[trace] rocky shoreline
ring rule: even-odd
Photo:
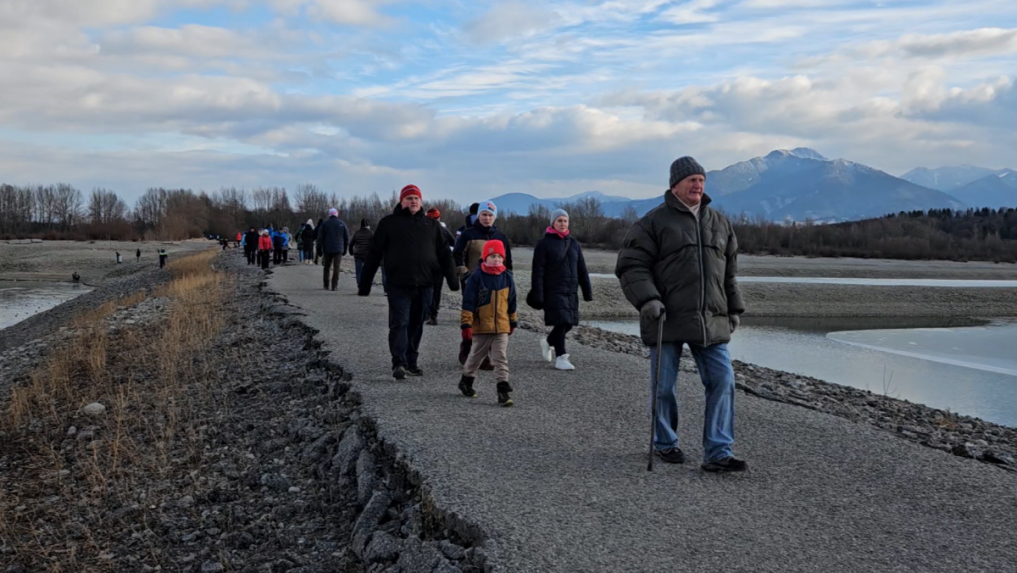
[[[216,335],[188,357],[195,376],[176,394],[165,395],[178,406],[170,411],[144,401],[164,390],[156,386],[159,348],[149,357],[125,349],[152,348],[145,336],[173,321],[174,296],[164,273],[142,273],[96,290],[90,299],[39,315],[0,341],[4,362],[4,406],[10,407],[11,388],[32,388],[54,355],[64,354],[82,332],[108,337],[104,377],[113,392],[95,394],[88,407],[64,410],[52,394],[53,411],[28,411],[24,424],[0,426],[0,474],[0,557],[9,573],[17,573],[57,567],[63,570],[172,571],[211,573],[219,571],[308,573],[332,571],[477,572],[490,570],[479,533],[467,523],[434,507],[422,482],[377,435],[371,421],[360,415],[358,397],[349,390],[350,375],[330,361],[284,299],[264,290],[264,274],[231,254],[214,259],[223,276],[222,323]],[[80,315],[108,303],[116,309],[89,325],[80,322]],[[124,435],[123,425],[139,414],[137,429]]]

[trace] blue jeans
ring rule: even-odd
[[[303,262],[304,260],[304,252],[301,248],[299,251],[298,249],[298,258],[300,262]]]
[[[389,316],[389,344],[393,369],[398,366],[417,367],[418,351],[423,331],[424,322],[430,306],[432,297],[432,286],[411,288],[399,287],[392,287],[388,292]]]
[[[354,258],[356,282],[358,289],[361,281],[362,269],[365,263],[365,258]],[[380,269],[382,278],[383,289],[387,294],[387,279],[384,266],[383,264]]]
[[[689,344],[694,359],[697,365],[706,395],[705,420],[703,434],[704,462],[716,461],[732,455],[731,446],[734,441],[734,394],[735,384],[734,373],[726,342],[705,347]],[[682,344],[665,342],[662,346],[661,374],[658,384],[654,446],[659,450],[679,447],[677,386]],[[655,346],[651,348],[651,389],[657,366],[657,350]]]

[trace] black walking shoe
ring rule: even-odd
[[[426,321],[427,326],[428,325],[429,325],[433,326],[438,324],[437,319],[433,317]]]
[[[403,366],[397,366],[393,369],[392,376],[397,380],[401,380],[405,379],[407,372]]]
[[[704,471],[714,473],[739,472],[747,470],[747,462],[730,456],[716,461],[703,463],[700,468]]]
[[[497,391],[497,400],[499,405],[503,407],[511,407],[514,403],[510,396],[512,389],[508,383],[509,382],[498,382],[496,387]]]
[[[655,455],[659,457],[664,463],[677,464],[683,464],[686,460],[683,451],[679,448],[670,448],[662,450],[655,450]]]
[[[408,366],[405,370],[407,375],[417,377],[423,376],[424,373],[422,369],[417,366]]]
[[[327,291],[328,289],[329,291],[329,285],[326,283],[323,288]]]
[[[473,388],[474,377],[470,377],[462,375],[458,385],[459,389],[463,395],[469,398],[472,398],[476,396],[476,392]]]

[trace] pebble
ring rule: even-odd
[[[87,405],[82,408],[82,413],[93,416],[99,416],[105,414],[106,408],[103,404],[95,402]]]

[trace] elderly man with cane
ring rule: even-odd
[[[734,457],[730,447],[734,441],[734,372],[727,346],[745,308],[737,284],[737,241],[731,224],[723,215],[709,207],[711,199],[704,193],[706,171],[690,156],[675,160],[670,169],[670,189],[664,194],[664,203],[643,216],[630,230],[619,253],[615,271],[626,297],[640,312],[641,339],[651,348],[651,380],[656,391],[651,397],[653,422],[653,453],[666,463],[683,463],[686,457],[679,446],[677,388],[680,358],[684,344],[688,344],[706,391],[702,470],[710,472],[746,471],[747,463]]]

